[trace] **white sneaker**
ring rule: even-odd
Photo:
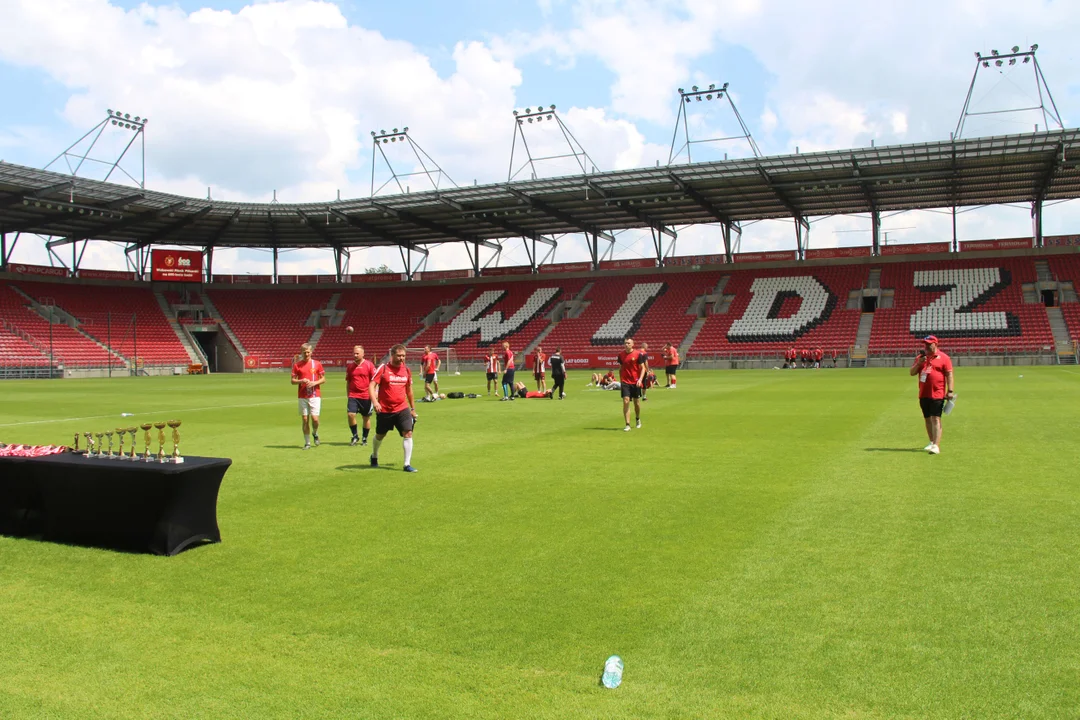
[[[931,454],[939,454],[940,452],[940,448],[935,444],[936,445],[931,445],[928,451]]]
[[[637,429],[641,429],[642,426],[640,421],[639,419],[636,423],[636,427]]]
[[[624,432],[629,432],[631,431],[631,427],[628,423],[624,428]]]
[[[923,448],[923,451],[929,452],[934,448],[934,444],[932,442]]]

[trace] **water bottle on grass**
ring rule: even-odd
[[[612,689],[617,688],[621,684],[624,665],[620,657],[616,655],[611,655],[605,663],[604,670],[602,677],[602,684],[607,688]]]

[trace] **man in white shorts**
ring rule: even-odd
[[[302,428],[304,436],[304,450],[310,449],[313,436],[315,447],[320,444],[318,433],[321,402],[321,386],[325,381],[325,374],[322,364],[312,358],[312,346],[306,343],[301,346],[300,356],[292,369],[292,384],[298,386],[298,406],[302,421]]]

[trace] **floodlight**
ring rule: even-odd
[[[711,90],[715,89],[715,85],[714,83],[709,85],[709,89]]]
[[[1023,60],[1024,65],[1025,64],[1029,63],[1030,59],[1030,56],[1025,56]]]
[[[976,50],[975,55],[977,59],[981,59],[981,53],[977,51]]]
[[[1011,51],[1014,53],[1018,53],[1020,49],[1019,46],[1015,46],[1014,44]]]
[[[1032,44],[1030,49],[1032,53],[1038,49],[1038,44]]]
[[[124,117],[126,119],[130,119],[130,114],[125,114]]]
[[[111,116],[113,114],[113,110],[109,109],[108,108],[107,113]]]
[[[1010,58],[1009,63],[1010,67],[1011,66],[1016,64],[1016,58]]]
[[[556,108],[557,107],[553,104],[551,105],[550,106],[550,110],[554,111]]]
[[[702,99],[700,95],[697,96],[697,100],[699,103]]]
[[[140,121],[140,117],[138,116],[136,116],[135,119],[136,122],[138,122]]]
[[[678,92],[681,94],[685,94],[685,93],[684,89],[680,87],[679,89],[678,87]]]
[[[383,128],[381,131],[380,129],[380,134],[386,135],[386,131]]]
[[[374,137],[376,135],[375,131],[371,131],[370,135]]]
[[[399,128],[394,128],[393,131],[395,134],[399,132],[398,129]]]
[[[115,120],[113,120],[112,123],[112,125],[117,125],[117,121]]]
[[[693,87],[692,85],[692,91],[697,92],[698,90],[698,86],[694,85]]]
[[[386,138],[383,138],[382,142],[384,143],[382,144],[386,144],[390,141]]]
[[[549,114],[548,116],[547,114],[547,118],[549,121],[553,119],[553,116]]]
[[[999,54],[998,50],[992,48],[991,53],[994,56],[998,56]]]
[[[532,123],[534,119],[535,118],[529,117],[528,120],[529,123]]]
[[[513,115],[516,116],[520,113],[516,110],[513,110]]]
[[[686,96],[685,101],[687,104],[691,103],[691,98]]]
[[[391,137],[390,140],[390,142],[396,142],[396,137]]]
[[[407,126],[403,128],[403,132],[406,133],[407,133],[409,129]]]
[[[1003,61],[999,59],[995,61],[995,65],[999,67],[1000,67],[1003,65]]]
[[[712,100],[713,97],[712,94],[707,94],[706,96],[706,100]]]
[[[984,68],[989,68],[990,66],[989,62],[984,60],[982,64]]]

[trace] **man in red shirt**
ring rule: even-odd
[[[379,467],[378,456],[380,446],[387,433],[392,429],[396,428],[403,439],[404,459],[403,471],[411,473],[418,471],[410,465],[413,446],[413,429],[417,416],[412,388],[412,375],[406,364],[406,349],[404,345],[398,344],[391,349],[389,362],[379,366],[372,378],[369,390],[373,406],[377,414],[376,431],[370,462],[371,467]]]
[[[537,391],[542,392],[546,392],[546,376],[545,369],[546,355],[542,352],[542,348],[538,346],[535,351],[533,359],[533,370],[534,378],[537,384]]]
[[[938,338],[932,334],[923,339],[924,346],[915,359],[910,368],[910,376],[919,376],[919,398],[930,443],[923,449],[932,454],[939,454],[942,433],[941,417],[945,403],[955,397],[955,387],[952,362],[949,356],[938,349]]]
[[[625,423],[624,431],[631,431],[629,408],[631,399],[634,403],[636,428],[641,429],[640,412],[640,404],[643,376],[643,367],[646,362],[646,356],[642,351],[634,349],[634,340],[630,338],[625,338],[623,351],[619,353],[618,360],[620,367],[620,389],[623,405],[623,412]]]
[[[501,358],[503,363],[504,371],[501,381],[503,389],[503,397],[500,399],[513,401],[515,396],[513,392],[515,368],[514,355],[507,340],[502,343],[502,348]]]
[[[322,364],[312,358],[313,348],[308,342],[301,346],[300,358],[293,364],[291,384],[298,386],[298,403],[304,437],[304,450],[310,449],[312,436],[317,447],[320,443],[318,433],[321,402],[321,386],[325,381],[325,374]]]
[[[424,353],[421,358],[421,367],[424,383],[425,397],[437,400],[439,393],[439,387],[437,377],[437,372],[441,365],[441,361],[436,353],[432,352],[430,346],[425,346]]]
[[[814,365],[815,369],[820,369],[824,354],[822,349],[819,347],[814,350]]]
[[[348,404],[347,408],[348,420],[352,437],[350,445],[367,445],[370,428],[371,403],[370,388],[371,380],[375,372],[375,367],[372,362],[364,358],[365,352],[363,346],[357,344],[353,351],[353,359],[346,364],[345,370]],[[358,435],[356,416],[358,412],[363,418],[363,435],[362,441]]]
[[[666,343],[663,350],[662,357],[665,363],[666,385],[669,389],[675,389],[677,381],[676,375],[679,363],[679,359],[678,350],[674,344],[670,343]]]
[[[485,358],[487,385],[487,394],[490,396],[492,392],[492,386],[495,386],[496,395],[499,396],[498,381],[498,375],[500,368],[499,356],[494,345],[490,349],[489,353]]]

